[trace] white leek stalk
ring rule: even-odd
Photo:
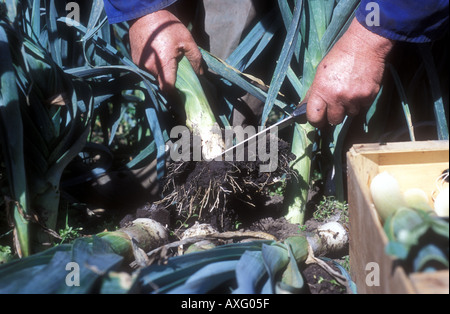
[[[176,84],[176,88],[182,93],[185,98],[186,126],[192,131],[194,135],[201,138],[202,153],[205,160],[211,160],[218,156],[220,156],[225,149],[225,145],[223,139],[220,129],[206,97],[201,84],[188,59],[185,56],[179,63],[178,74]]]

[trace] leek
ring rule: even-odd
[[[150,219],[137,219],[127,226],[116,231],[107,231],[96,235],[108,243],[114,252],[115,253],[128,259],[133,259],[133,254],[136,250],[133,245],[133,240],[138,244],[140,249],[146,252],[166,244],[168,243],[168,231],[159,223]]]
[[[434,205],[436,214],[440,217],[449,217],[449,188],[448,186],[442,190],[438,195],[435,200],[435,201]]]
[[[176,87],[185,99],[186,125],[193,133],[193,135],[201,139],[201,143],[203,158],[208,161],[213,160],[216,156],[220,156],[225,149],[225,146],[219,125],[209,104],[200,82],[190,63],[186,57],[183,57],[179,64],[177,76]]]
[[[411,208],[417,209],[425,211],[432,211],[432,209],[430,205],[429,204],[429,199],[427,194],[421,189],[417,188],[413,188],[404,192],[404,198],[407,206]]]
[[[400,188],[398,181],[391,175],[387,172],[382,172],[375,177],[372,181],[370,187],[371,194],[376,209],[381,219],[384,221],[393,214],[399,209],[407,205],[403,194]]]
[[[338,1],[303,1],[302,15],[300,21],[301,27],[299,44],[295,52],[295,58],[302,72],[297,79],[291,72],[288,78],[302,100],[305,96],[313,81],[317,67],[328,51],[337,40],[347,24],[351,19],[359,1],[353,0]],[[292,144],[292,151],[298,158],[291,163],[291,168],[297,172],[299,180],[290,185],[290,192],[293,200],[288,205],[288,213],[286,217],[291,223],[303,224],[305,219],[306,204],[307,204],[313,154],[313,147],[316,131],[314,127],[308,124],[296,124]],[[286,0],[278,0],[284,17],[285,25],[289,25],[293,17]]]

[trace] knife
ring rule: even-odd
[[[296,108],[291,115],[287,117],[267,128],[259,132],[254,135],[249,137],[243,141],[237,144],[232,147],[227,149],[215,158],[223,156],[237,148],[247,143],[252,140],[256,139],[260,136],[265,134],[270,131],[277,128],[279,131],[294,123],[295,122],[302,123],[306,122],[306,119],[303,119],[306,114],[307,104],[305,103]]]

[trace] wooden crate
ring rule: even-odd
[[[430,141],[429,142],[374,144],[356,145],[350,149],[347,155],[348,171],[348,193],[350,224],[350,265],[352,278],[358,287],[358,293],[397,294],[408,294],[449,293],[449,272],[445,271],[432,274],[417,273],[408,276],[401,267],[396,267],[393,259],[384,253],[388,240],[371,199],[369,187],[372,180],[379,172],[387,171],[397,178],[403,191],[410,188],[422,188],[431,198],[435,185],[435,180],[443,171],[449,168],[449,141]],[[379,287],[371,276],[379,269]],[[371,266],[378,265],[378,269]]]

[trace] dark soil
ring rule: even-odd
[[[275,173],[259,173],[259,162],[184,162],[174,163],[169,166],[169,172],[165,184],[165,199],[159,202],[150,204],[140,208],[134,213],[127,215],[121,222],[121,227],[137,218],[151,218],[169,227],[173,234],[173,240],[177,241],[182,232],[197,222],[209,224],[219,232],[234,231],[250,231],[263,232],[274,236],[277,240],[282,241],[289,237],[314,230],[322,223],[312,218],[312,214],[307,215],[307,222],[302,228],[298,225],[289,223],[284,217],[287,213],[283,212],[284,190],[289,181],[296,179],[294,174],[290,173],[289,164],[293,157],[288,144],[279,140],[279,167]],[[333,277],[318,264],[305,265],[302,274],[311,294],[341,294],[346,293],[345,287],[339,285]],[[310,201],[307,211],[312,211],[319,198],[322,196],[319,186],[313,186],[310,192]]]
[[[302,271],[303,276],[305,281],[308,285],[311,294],[346,294],[347,292],[346,288],[338,283],[331,275],[320,266],[316,264],[310,264],[305,267]],[[332,263],[327,263],[336,270]]]
[[[289,223],[284,217],[278,218],[276,219],[272,217],[267,217],[256,221],[249,226],[245,231],[259,231],[267,233],[272,235],[276,237],[280,242],[292,236],[299,235],[300,231],[300,227],[298,225]]]

